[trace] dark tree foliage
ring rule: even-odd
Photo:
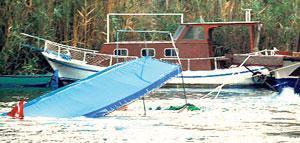
[[[25,74],[44,73],[51,70],[39,53],[35,53],[27,49],[20,48],[20,44],[24,42],[24,38],[19,34],[22,32],[41,37],[64,44],[82,47],[92,49],[99,49],[106,40],[106,14],[111,12],[134,13],[163,13],[167,12],[172,13],[184,13],[186,22],[219,21],[244,21],[244,13],[243,9],[252,9],[252,20],[261,21],[263,25],[260,38],[259,47],[261,49],[276,47],[279,49],[289,51],[296,51],[298,48],[300,29],[300,0],[0,0],[0,74]],[[117,29],[146,29],[175,31],[178,25],[179,17],[161,16],[144,17],[116,16],[111,18],[111,34],[112,40]],[[244,40],[248,38],[247,29],[238,27],[239,28],[220,28],[213,33],[215,44],[222,45],[233,51],[240,51],[249,45]],[[146,35],[147,39],[164,39],[165,37],[161,35]],[[143,35],[136,35],[126,36],[127,40],[135,37],[143,40]]]

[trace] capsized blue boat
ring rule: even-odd
[[[144,57],[126,63],[115,65],[93,75],[64,87],[48,93],[25,104],[24,111],[24,116],[27,117],[56,117],[65,118],[81,116],[92,117],[92,118],[104,116],[109,113],[133,101],[155,89],[164,85],[167,81],[181,72],[180,66],[164,62],[148,57]]]

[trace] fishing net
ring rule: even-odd
[[[164,110],[181,110],[185,108],[189,111],[194,111],[201,110],[201,107],[198,107],[192,104],[184,104],[186,105],[178,106],[171,106],[168,108]]]

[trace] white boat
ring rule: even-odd
[[[82,79],[91,75],[108,67],[117,62],[118,58],[118,62],[132,60],[130,59],[135,59],[138,57],[130,56],[123,56],[102,54],[97,52],[97,51],[78,48],[60,44],[58,43],[47,40],[45,40],[44,48],[42,53],[45,58],[53,69],[58,71],[58,75],[61,81],[73,81],[77,80]],[[233,67],[225,69],[208,70],[198,71],[183,71],[183,75],[185,84],[196,85],[217,85],[221,84],[242,85],[262,84],[252,79],[254,72],[259,72],[262,74],[267,75],[269,74],[268,69],[260,66],[250,66],[249,69],[242,67]],[[182,82],[181,76],[177,77],[169,82],[169,84],[181,84]]]
[[[143,56],[151,56],[154,58],[171,62],[176,63],[181,65],[183,70],[182,75],[180,75],[168,84],[182,84],[182,76],[185,84],[196,85],[217,85],[221,84],[240,85],[246,85],[261,84],[260,79],[256,80],[251,77],[255,74],[258,73],[262,75],[269,75],[268,69],[261,66],[251,66],[245,67],[237,65],[233,65],[228,68],[220,67],[219,61],[226,60],[224,57],[214,57],[214,52],[212,51],[211,38],[212,40],[211,34],[207,31],[211,31],[215,28],[225,26],[240,25],[252,28],[260,22],[220,22],[198,23],[183,23],[183,15],[181,14],[181,24],[178,29],[173,38],[172,34],[168,31],[139,31],[143,33],[156,32],[161,32],[170,36],[171,41],[140,41],[114,42],[110,42],[109,33],[109,15],[128,15],[126,14],[108,14],[107,18],[108,24],[107,36],[107,41],[103,46],[100,51],[88,50],[64,45],[44,39],[42,39],[45,43],[43,52],[42,53],[53,69],[58,71],[58,75],[61,80],[76,80],[84,78],[92,74],[116,63],[130,60]],[[250,47],[250,51],[254,49],[254,44],[251,42]],[[254,40],[253,36],[250,36],[250,42]],[[27,34],[22,34],[26,36],[35,37]],[[131,32],[140,32],[138,31],[128,31]],[[166,15],[164,14],[157,14],[160,15]]]
[[[211,71],[184,71],[183,74],[184,81],[186,84],[193,85],[218,85],[222,84],[233,85],[248,85],[263,84],[264,81],[259,81],[253,77],[254,74],[258,72],[263,75],[268,75],[269,73],[268,69],[258,66],[252,66],[247,68],[250,68],[248,69],[244,67],[236,67],[225,69],[219,69]],[[180,84],[182,83],[181,79],[181,75],[180,77],[174,79],[169,82],[171,84]],[[250,69],[251,71],[248,70]],[[253,71],[254,73],[251,72]]]
[[[183,14],[142,14],[112,13],[107,15],[107,41],[100,50],[100,54],[98,51],[90,50],[68,46],[57,43],[44,39],[26,34],[22,34],[36,39],[44,41],[45,45],[42,53],[54,70],[58,70],[60,80],[76,80],[84,78],[92,74],[116,63],[126,61],[144,56],[151,56],[154,58],[170,62],[176,63],[181,65],[183,70],[182,74],[168,83],[171,84],[182,84],[182,77],[185,84],[192,85],[218,85],[222,84],[237,85],[248,85],[261,84],[266,81],[266,77],[270,74],[269,70],[275,70],[258,64],[248,65],[243,65],[250,59],[246,59],[237,64],[233,64],[229,66],[221,65],[231,59],[224,56],[216,57],[217,53],[214,48],[213,44],[213,29],[225,26],[244,26],[249,29],[249,53],[244,54],[247,56],[261,53],[254,50],[258,48],[255,45],[255,27],[259,26],[261,22],[254,21],[220,22],[186,23],[183,22]],[[117,42],[110,41],[109,26],[109,17],[113,15],[121,16],[126,15],[135,16],[174,15],[181,16],[181,21],[179,26],[173,37],[171,33],[167,31],[149,31],[117,30]],[[118,31],[123,32],[140,32],[144,33],[161,32],[170,36],[171,41],[147,41],[145,38],[144,41],[118,41]],[[296,65],[285,70],[271,71],[275,81],[298,79],[298,78],[289,74],[300,66]]]
[[[73,81],[85,78],[107,68],[107,66],[110,66],[116,62],[116,57],[120,60],[124,61],[132,59],[136,59],[138,57],[122,56],[101,54],[96,51],[73,47],[61,44],[47,40],[45,40],[44,50],[43,48],[42,54],[50,65],[54,71],[58,71],[58,76],[60,80],[65,81]]]

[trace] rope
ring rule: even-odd
[[[300,65],[300,63],[296,63],[294,64],[293,64],[283,67],[269,71],[269,72],[273,72],[277,71],[291,67],[296,65]]]
[[[181,68],[183,72],[183,67],[179,57],[179,52],[178,52],[175,44],[174,39],[171,32],[170,31],[169,35],[171,39],[172,44],[174,48],[177,58],[178,62],[181,67]],[[181,75],[182,84],[181,82],[183,90],[183,92],[185,101],[185,105],[189,104],[188,103],[186,93],[185,84],[183,74],[182,72],[180,73]]]
[[[223,87],[229,83],[224,83],[218,86],[210,92],[207,94],[201,97],[201,99],[205,98],[206,97],[214,92],[218,89],[216,96],[213,98],[216,99],[218,97]],[[248,55],[247,58],[237,67],[242,67],[246,62],[252,55]],[[235,72],[230,75],[232,76],[236,74],[240,74],[240,72]]]

